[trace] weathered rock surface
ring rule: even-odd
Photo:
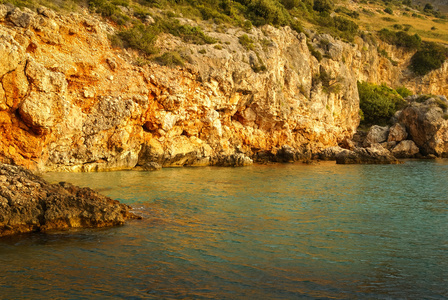
[[[220,41],[220,47],[186,44],[178,38],[167,34],[158,40],[162,52],[188,49],[188,63],[183,67],[168,68],[151,62],[143,66],[138,65],[135,53],[111,48],[107,35],[116,31],[113,26],[92,16],[79,14],[61,15],[44,8],[33,11],[0,5],[0,161],[11,162],[42,171],[96,171],[147,167],[154,163],[164,167],[191,165],[217,165],[236,166],[269,160],[288,161],[308,159],[323,149],[336,146],[353,135],[359,123],[359,103],[356,81],[360,80],[397,86],[405,85],[417,91],[416,82],[432,80],[431,85],[419,84],[418,90],[436,88],[439,94],[446,93],[443,81],[448,71],[446,66],[427,75],[423,79],[410,76],[406,68],[412,53],[391,46],[380,44],[398,64],[394,66],[389,60],[378,55],[378,47],[357,37],[352,45],[335,39],[328,35],[311,34],[309,38],[290,29],[267,26],[252,29],[248,34],[239,28],[229,28],[219,33],[206,24],[202,24],[206,33]],[[246,50],[237,38],[246,33],[254,42],[254,49]],[[323,53],[323,58],[320,62],[310,53],[307,42]],[[321,74],[326,74],[330,82],[319,80]],[[253,67],[263,63],[266,71]]]
[[[397,123],[390,127],[389,133],[387,138],[387,142],[400,142],[406,139],[408,135],[407,131],[405,126],[399,123]]]
[[[383,148],[377,144],[377,147],[360,148],[356,148],[353,150],[345,150],[339,153],[336,157],[336,163],[339,164],[397,164],[401,163],[398,159],[393,156],[389,151]]]
[[[330,147],[323,150],[317,155],[317,158],[323,160],[336,160],[337,156],[342,152],[348,151],[348,149],[345,149],[338,146],[334,146],[336,147]]]
[[[403,110],[399,116],[399,122],[403,124],[406,128],[410,139],[415,142],[416,146],[419,148],[422,155],[434,155],[440,157],[448,157],[448,127],[447,112],[448,102],[442,97],[430,98],[421,103],[417,101],[419,99],[414,97],[410,99],[411,103],[405,108]]]
[[[146,169],[152,162],[164,167],[191,165],[213,165],[234,166],[247,165],[262,157],[280,161],[293,161],[312,156],[311,152],[335,145],[353,134],[359,122],[356,78],[348,67],[340,62],[342,55],[350,56],[351,46],[327,37],[333,45],[325,62],[319,62],[308,50],[308,38],[287,28],[276,28],[269,26],[253,30],[248,34],[255,41],[256,49],[247,51],[239,42],[238,37],[246,33],[237,28],[230,28],[226,33],[206,32],[222,42],[222,50],[210,45],[188,45],[169,34],[159,40],[162,51],[189,49],[189,62],[185,68],[169,68],[152,63],[142,66],[135,66],[136,56],[130,51],[117,51],[111,48],[107,35],[115,32],[113,27],[87,15],[59,15],[43,7],[34,12],[0,6],[9,10],[0,23],[0,94],[0,156],[2,160],[45,171],[95,171],[133,168],[139,166]],[[328,91],[321,82],[312,79],[323,71],[330,75],[334,86],[345,87]],[[260,72],[253,69],[254,62],[266,65],[266,71]]]
[[[391,154],[398,158],[414,158],[420,151],[419,149],[413,141],[409,140],[405,140],[403,141],[402,141],[392,149]]]
[[[140,218],[130,212],[130,207],[109,198],[101,195],[88,188],[80,188],[67,183],[50,184],[22,167],[3,164],[0,164],[0,237],[20,233],[43,231],[80,227],[100,227],[122,225],[126,219]]]
[[[368,132],[365,140],[364,141],[364,146],[367,147],[371,146],[371,145],[385,142],[388,138],[389,132],[389,127],[387,126],[382,127],[382,126],[377,125],[373,125]]]

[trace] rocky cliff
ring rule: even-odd
[[[388,45],[380,45],[388,50],[396,64],[377,54],[378,46],[357,38],[353,44],[338,41],[327,35],[297,33],[289,28],[260,27],[245,33],[241,28],[229,28],[220,33],[213,25],[203,25],[208,34],[219,41],[218,45],[199,45],[187,44],[169,34],[157,40],[162,51],[179,50],[187,52],[188,62],[184,67],[165,67],[152,62],[142,62],[134,52],[111,48],[107,34],[114,34],[114,26],[87,14],[60,15],[44,8],[33,11],[0,5],[0,159],[40,170],[87,171],[125,169],[137,167],[150,168],[156,163],[162,166],[245,165],[257,161],[283,161],[306,159],[325,148],[334,146],[353,135],[359,123],[359,101],[356,82],[362,80],[378,83],[385,82],[392,86],[405,85],[417,92],[445,94],[447,65],[421,78],[416,78],[406,70],[411,54]],[[254,42],[250,48],[244,47],[237,38],[245,34]],[[310,53],[309,46],[316,48],[324,56],[320,62]]]

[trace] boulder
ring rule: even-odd
[[[390,142],[384,142],[380,144],[379,145],[384,148],[390,151],[397,145],[397,142],[393,141],[388,141]]]
[[[431,98],[423,103],[414,102],[407,106],[402,112],[399,117],[399,122],[405,125],[410,136],[424,156],[431,154],[441,157],[448,157],[448,120],[445,119],[447,115],[446,107],[442,101],[438,102],[432,98]]]
[[[97,193],[89,188],[80,188],[68,183],[50,184],[38,176],[21,167],[4,164],[0,164],[0,237],[20,233],[55,230],[79,227],[100,227],[121,225],[128,219],[139,219],[139,217],[130,212],[130,207]]]
[[[321,150],[317,156],[319,159],[324,160],[336,160],[336,157],[342,152],[347,150],[337,146],[333,147],[331,147]]]
[[[405,126],[399,123],[397,123],[391,127],[389,131],[389,136],[388,134],[387,142],[400,142],[406,139],[408,135],[407,131]]]
[[[387,126],[382,127],[382,126],[377,125],[373,125],[368,132],[367,135],[366,139],[364,141],[364,146],[367,147],[371,146],[373,144],[381,143],[386,141],[388,137],[389,131],[389,127]]]
[[[356,148],[353,150],[346,150],[342,151],[337,155],[336,160],[336,164],[397,164],[402,163],[398,160],[388,151],[379,145],[375,147],[363,148]]]
[[[403,141],[402,141],[396,146],[392,149],[392,153],[395,157],[400,158],[412,158],[416,157],[417,154],[419,154],[420,150],[412,140],[405,140]]]
[[[18,8],[14,8],[7,16],[9,21],[15,25],[16,26],[25,28],[29,27],[32,23],[34,18],[34,13],[30,10],[25,8],[23,12]]]
[[[281,149],[277,152],[276,156],[278,161],[281,162],[293,162],[297,160],[297,154],[296,156],[297,151],[291,147],[287,145],[283,145]]]

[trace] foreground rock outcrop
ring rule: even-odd
[[[50,184],[22,167],[3,164],[0,164],[0,237],[20,233],[41,231],[42,232],[57,229],[62,229],[80,227],[101,227],[121,225],[128,219],[136,219],[140,218],[129,211],[130,207],[110,198],[103,196],[88,188],[80,188],[67,183]]]

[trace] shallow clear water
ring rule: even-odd
[[[52,182],[67,181],[84,186],[89,186],[133,206],[146,219],[110,229],[74,231],[28,235],[0,240],[0,298],[66,299],[142,299],[258,299],[448,299],[448,160],[410,161],[405,164],[388,166],[364,165],[343,166],[330,163],[315,165],[292,164],[230,168],[192,168],[166,169],[156,172],[121,172],[62,174],[46,174],[46,178]]]

